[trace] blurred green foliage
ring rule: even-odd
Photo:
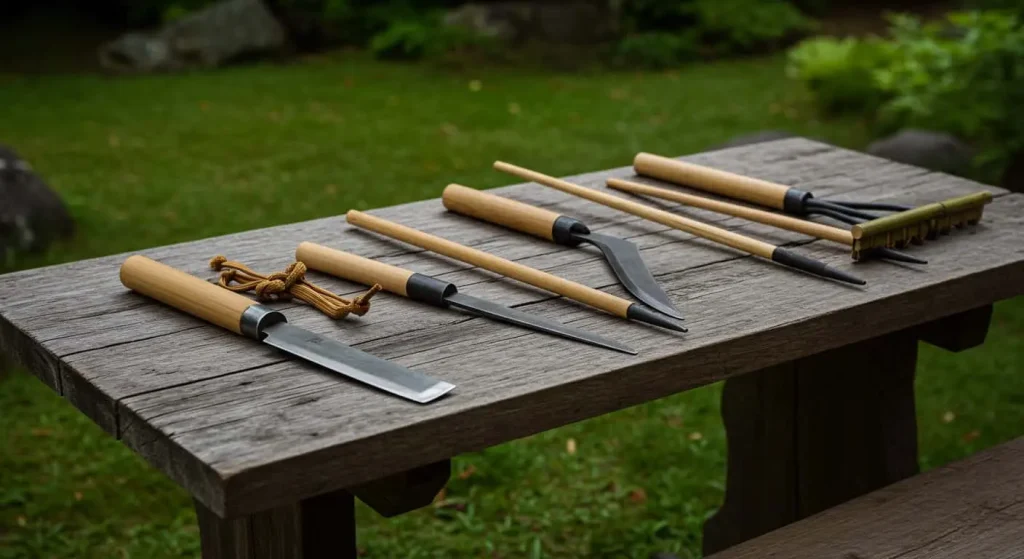
[[[622,10],[622,25],[626,32],[616,48],[617,59],[622,63],[655,68],[672,66],[698,57],[707,58],[762,52],[779,48],[805,35],[814,28],[813,20],[801,12],[793,3],[783,0],[675,0],[669,1],[637,0],[624,3]]]
[[[1024,104],[1024,27],[1019,17],[1010,12],[992,11],[951,12],[944,20],[927,23],[908,15],[890,16],[890,38],[846,39],[817,38],[801,43],[789,52],[788,74],[806,84],[814,94],[820,107],[833,112],[858,112],[869,118],[878,133],[887,133],[906,126],[949,132],[980,147],[977,165],[978,176],[989,180],[998,177],[1012,155],[1024,149],[1024,120],[1018,112]]]

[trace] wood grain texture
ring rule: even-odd
[[[722,411],[727,434],[729,459],[725,503],[705,525],[704,554],[711,554],[912,475],[918,472],[913,385],[918,341],[913,328],[810,356],[779,367],[728,380],[723,394]]]
[[[765,242],[705,223],[642,204],[608,193],[582,187],[573,183],[514,165],[499,161],[494,164],[495,168],[523,179],[531,180],[606,206],[667,226],[764,258],[771,259],[775,246]]]
[[[710,167],[647,153],[638,153],[634,159],[634,168],[638,174],[685,186],[689,186],[724,196],[748,201],[760,205],[778,209],[784,209],[784,200],[786,193],[791,187],[771,182],[751,176],[746,176]]]
[[[560,215],[551,211],[490,193],[455,184],[449,184],[442,193],[442,204],[450,211],[479,219],[548,240],[553,240],[553,225]]]
[[[708,559],[760,559],[764,558],[807,559],[904,559],[1024,559],[1024,437],[980,452],[966,459],[894,484],[711,556]]]
[[[378,284],[386,291],[402,296],[407,296],[407,287],[408,279],[415,272],[388,264],[310,242],[302,242],[296,250],[296,260],[304,263],[310,269],[368,286]]]
[[[196,500],[195,506],[200,532],[202,559],[353,559],[357,557],[354,502],[352,495],[343,491],[336,491],[233,519],[222,519]]]
[[[126,290],[116,273],[126,254],[0,276],[0,345],[100,425],[184,487],[219,516],[245,515],[332,490],[345,488],[579,420],[939,319],[1021,294],[1024,284],[1024,197],[998,190],[982,224],[912,250],[932,263],[924,269],[876,261],[853,264],[844,248],[774,228],[666,202],[661,207],[780,244],[868,279],[869,289],[853,289],[812,278],[681,232],[541,186],[525,184],[499,188],[493,192],[582,220],[594,231],[632,240],[661,284],[687,314],[688,335],[673,333],[613,317],[465,264],[346,226],[343,215],[142,251],[153,259],[206,279],[215,277],[206,262],[223,253],[261,269],[281,269],[292,262],[297,244],[307,240],[450,281],[467,293],[612,337],[641,350],[638,356],[621,355],[392,296],[377,296],[368,315],[335,322],[302,304],[274,303],[296,325],[458,384],[459,395],[425,407],[376,393]],[[799,138],[688,156],[686,160],[812,190],[822,196],[856,195],[863,199],[916,204],[980,190],[979,184]],[[621,297],[628,297],[600,253],[590,247],[568,248],[446,211],[438,199],[373,211],[377,215]],[[600,190],[609,176],[639,180],[628,167],[571,177],[572,182]],[[309,279],[335,292],[355,296],[365,287],[311,271]]]

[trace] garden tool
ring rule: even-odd
[[[605,292],[475,249],[355,210],[350,210],[346,216],[348,223],[367,230],[503,275],[566,297],[622,318],[631,319],[682,332],[688,331],[659,313],[640,303],[634,303]]]
[[[991,193],[983,191],[914,208],[900,204],[822,200],[814,198],[812,193],[762,180],[647,153],[638,153],[634,160],[634,169],[638,174],[754,203],[797,215],[819,214],[853,226],[851,230],[854,259],[872,249],[882,247],[901,247],[911,242],[919,243],[958,228],[979,223],[985,205],[993,199]],[[873,213],[878,211],[895,213],[883,216]]]
[[[303,241],[296,250],[296,259],[312,269],[366,285],[378,284],[385,290],[397,295],[443,308],[454,308],[466,310],[484,317],[589,344],[635,355],[637,351],[625,345],[595,334],[459,292],[456,285],[436,278],[313,243]]]
[[[442,202],[448,210],[507,227],[570,247],[575,247],[585,242],[596,246],[604,255],[615,275],[629,292],[652,308],[676,319],[684,319],[665,292],[658,284],[644,263],[637,246],[629,241],[608,235],[593,232],[579,220],[528,204],[456,184],[450,184],[443,191]]]
[[[823,263],[777,246],[732,232],[695,220],[674,214],[609,194],[574,184],[569,182],[497,160],[494,164],[495,169],[604,205],[731,247],[738,250],[816,275],[858,285],[867,284],[864,280]]]
[[[669,200],[723,214],[730,215],[827,240],[853,247],[854,241],[852,233],[848,230],[811,221],[796,218],[783,214],[766,211],[662,188],[610,177],[605,183],[612,189]],[[886,247],[872,249],[873,254],[882,258],[911,263],[926,264],[926,261]],[[855,259],[860,259],[862,255],[858,253],[853,255]]]
[[[455,386],[447,382],[437,380],[343,344],[289,324],[282,313],[194,276],[140,255],[132,255],[120,267],[120,281],[128,288],[235,333],[265,343],[282,351],[312,362],[344,376],[418,403],[428,403],[451,391]]]

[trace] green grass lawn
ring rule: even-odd
[[[562,175],[626,164],[639,149],[675,155],[699,151],[737,134],[765,128],[781,128],[856,148],[866,143],[868,133],[857,121],[817,119],[797,88],[785,80],[779,58],[700,65],[669,72],[556,74],[526,69],[441,70],[435,67],[385,64],[348,54],[311,58],[288,66],[258,66],[191,75],[129,78],[0,75],[1,141],[17,148],[65,198],[81,228],[77,240],[12,265],[21,268],[102,255],[438,196],[449,180],[486,188],[511,181],[489,168],[498,157]],[[458,458],[451,482],[437,505],[388,521],[360,507],[359,543],[369,557],[644,557],[652,551],[677,550],[684,557],[698,553],[701,525],[723,496],[725,436],[718,416],[718,384]],[[16,371],[0,377],[0,558],[198,557],[198,535],[189,497],[26,373]],[[918,385],[922,465],[931,468],[1024,432],[1024,300],[999,304],[987,345],[955,356],[923,347]]]

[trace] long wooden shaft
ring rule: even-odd
[[[634,157],[634,168],[637,174],[696,188],[722,195],[751,202],[776,209],[785,209],[785,196],[791,187],[767,181],[652,154],[640,152]]]
[[[800,219],[781,214],[693,195],[667,189],[610,177],[606,182],[609,187],[617,190],[669,200],[723,214],[730,215],[836,242],[852,247],[853,237],[850,231],[836,227]]]
[[[572,299],[620,317],[627,318],[631,302],[615,296],[482,251],[478,250],[389,221],[385,219],[351,209],[346,215],[347,221],[351,224],[449,257],[523,282]]]
[[[650,220],[755,255],[771,259],[776,246],[691,219],[596,190],[584,187],[553,177],[497,160],[494,164],[495,169],[554,188],[558,190]]]

